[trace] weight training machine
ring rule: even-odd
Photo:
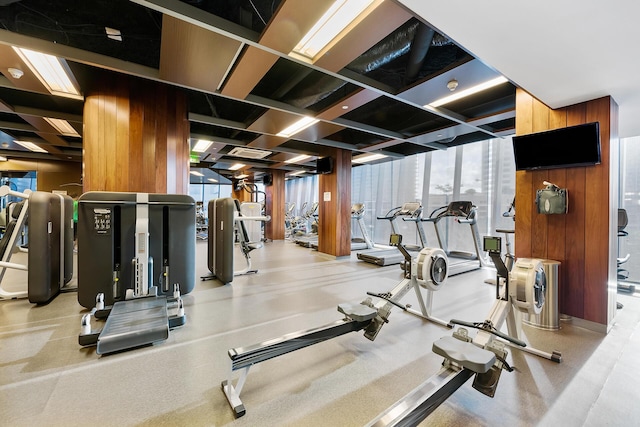
[[[64,287],[71,281],[73,273],[73,200],[67,195],[57,194],[39,191],[32,192],[28,189],[23,193],[12,190],[7,185],[0,187],[0,198],[9,195],[23,199],[15,204],[10,215],[11,218],[0,241],[0,298],[28,298],[31,303],[46,303],[62,292],[76,289]],[[3,288],[2,283],[7,268],[18,270],[27,271],[27,289],[23,291],[8,291]],[[12,255],[18,251],[27,253],[27,264],[11,262]],[[23,237],[26,228],[28,249],[18,246],[18,240]]]
[[[488,396],[494,396],[502,370],[513,371],[506,359],[508,353],[506,349],[507,345],[558,363],[563,359],[558,351],[548,353],[529,347],[521,338],[521,323],[519,318],[522,313],[537,314],[542,310],[546,288],[546,279],[541,260],[524,258],[518,260],[510,273],[501,258],[501,239],[497,237],[484,237],[484,247],[497,267],[497,283],[503,286],[496,286],[496,300],[486,320],[479,322],[469,322],[452,319],[449,324],[463,326],[455,330],[452,336],[445,336],[433,343],[432,352],[444,357],[442,368],[435,374],[368,424],[368,426],[413,426],[422,421],[469,379],[475,376],[472,387]],[[467,328],[473,328],[479,330],[472,339]],[[508,331],[508,335],[499,331],[506,321]]]
[[[251,241],[244,221],[270,221],[270,216],[246,216],[242,214],[240,201],[230,198],[220,198],[209,201],[208,207],[209,223],[208,250],[208,268],[211,274],[200,277],[203,281],[217,278],[224,284],[233,282],[233,277],[246,274],[257,273],[257,269],[252,269],[250,252],[263,246],[262,241]],[[241,270],[234,271],[234,244],[236,236],[236,231],[241,250],[247,265]]]
[[[82,347],[96,346],[97,354],[107,354],[152,344],[168,339],[170,330],[187,322],[181,295],[193,291],[195,268],[195,201],[188,195],[133,193],[88,192],[80,197],[78,205],[78,302],[89,309],[96,302],[90,312],[82,316],[78,342]],[[103,329],[94,330],[91,325],[91,316],[106,320]]]
[[[360,304],[342,303],[338,305],[337,310],[344,315],[342,319],[317,328],[295,332],[250,346],[234,348],[227,351],[231,361],[231,371],[229,379],[222,382],[222,389],[236,417],[240,417],[246,413],[240,394],[245,383],[251,366],[271,359],[351,332],[364,331],[364,336],[371,341],[375,340],[383,325],[388,322],[392,308],[396,307],[427,320],[443,326],[449,326],[448,323],[432,316],[433,292],[441,289],[447,278],[448,269],[446,256],[440,248],[424,248],[414,259],[402,244],[402,235],[392,233],[389,244],[398,248],[411,268],[406,268],[405,278],[387,293],[375,293],[367,292],[368,297]],[[420,307],[418,311],[400,303],[401,299],[413,289],[415,291]],[[235,383],[231,378],[235,371],[240,371],[240,376]],[[422,294],[422,289],[426,289],[426,295]]]

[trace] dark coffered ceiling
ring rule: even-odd
[[[354,156],[375,152],[386,155],[388,159],[454,146],[512,133],[515,120],[515,86],[508,82],[438,108],[424,106],[449,93],[446,83],[455,78],[459,91],[498,76],[496,72],[393,0],[386,0],[313,64],[290,55],[291,50],[331,2],[300,0],[246,0],[242,1],[190,0],[0,0],[0,73],[0,155],[15,158],[44,158],[81,161],[82,138],[58,135],[42,118],[47,117],[66,119],[82,135],[83,101],[53,96],[28,78],[13,79],[6,69],[16,65],[11,46],[27,47],[64,58],[83,91],[105,73],[121,73],[178,86],[188,93],[192,144],[199,138],[215,141],[194,167],[215,170],[226,177],[239,173],[227,170],[234,163],[244,163],[243,172],[257,176],[271,169],[315,172],[315,161],[326,146],[351,150]],[[320,122],[288,138],[275,135],[303,116],[316,117]],[[29,140],[48,148],[49,153],[33,154],[12,141]],[[107,37],[105,28],[117,29],[122,35],[121,42]],[[284,162],[300,154],[311,155],[304,163],[292,164]],[[271,152],[261,159],[251,149]],[[245,148],[240,153],[230,154],[237,147]]]

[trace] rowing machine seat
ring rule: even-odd
[[[492,367],[496,360],[496,356],[493,352],[483,349],[469,342],[460,340],[451,336],[445,336],[434,342],[432,347],[432,351],[437,354],[453,361],[459,364],[465,368],[477,373],[485,373]]]
[[[361,322],[367,321],[373,319],[377,314],[377,310],[368,306],[361,304],[341,303],[337,306],[338,311],[342,313],[349,318],[356,321]]]

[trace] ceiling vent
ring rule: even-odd
[[[262,150],[240,147],[236,147],[230,151],[227,155],[233,156],[254,159],[262,159],[271,154],[273,152],[269,151]]]

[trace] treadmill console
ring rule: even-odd
[[[454,201],[449,204],[443,216],[468,217],[472,211],[474,207],[472,202],[468,201]]]

